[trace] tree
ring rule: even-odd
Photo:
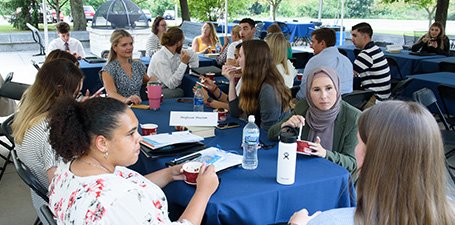
[[[190,16],[188,4],[187,0],[180,0],[180,5],[182,17],[182,22],[186,20],[187,21],[191,21]]]
[[[85,31],[86,29],[86,20],[83,8],[83,5],[82,0],[70,0],[71,9],[73,20],[73,30],[80,31]]]
[[[283,0],[267,0],[267,2],[269,2],[272,6],[273,10],[272,8],[273,11],[271,12],[273,12],[272,17],[274,21],[276,18],[276,11],[278,7],[278,6],[281,2]]]
[[[430,26],[431,25],[433,16],[436,6],[435,0],[404,0],[405,3],[416,5],[420,8],[424,8],[428,15],[429,25]],[[401,0],[381,0],[385,3],[392,3],[400,1]],[[445,14],[447,17],[448,0],[444,0],[447,1],[446,14]],[[440,0],[438,0],[439,3]]]
[[[42,12],[39,17],[39,11],[40,6],[36,0],[11,0],[2,4],[6,8],[10,9],[14,12],[9,21],[13,26],[15,28],[19,29],[24,30],[28,29],[25,23],[29,23],[38,28],[38,23],[43,22],[43,17]]]
[[[448,12],[449,0],[437,0],[437,7],[436,12],[435,21],[438,21],[442,23],[445,28],[446,26],[447,16]]]
[[[61,8],[69,1],[67,0],[47,0],[47,2],[49,5],[50,6],[54,9],[55,9],[56,12],[57,22],[60,22],[60,14]]]
[[[225,0],[190,0],[189,8],[192,16],[196,18],[201,21],[216,21],[220,18],[224,18]],[[231,16],[239,14],[246,14],[245,9],[250,0],[229,0],[228,3],[228,11]]]

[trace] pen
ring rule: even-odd
[[[174,160],[172,161],[174,164],[175,165],[187,162],[188,161],[192,160],[201,156],[201,153],[197,153],[193,155],[191,155],[183,158],[177,159],[179,160]]]

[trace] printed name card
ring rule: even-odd
[[[214,112],[191,112],[175,111],[171,111],[170,114],[170,118],[169,125],[172,126],[215,126],[219,123],[217,123],[218,117],[218,113]]]

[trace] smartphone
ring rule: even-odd
[[[104,89],[105,89],[104,86],[102,87],[91,96],[89,97],[92,98],[99,96]]]
[[[225,129],[238,127],[241,125],[235,122],[229,122],[227,123],[221,123],[216,126],[219,129]]]
[[[180,98],[175,101],[179,102],[192,103],[194,102],[194,99],[186,99]]]

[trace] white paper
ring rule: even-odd
[[[215,166],[215,172],[228,168],[232,166],[239,165],[243,162],[242,161],[243,156],[241,155],[236,154],[232,153],[229,153],[221,149],[219,149],[214,147],[210,147],[208,148],[182,157],[175,160],[177,160],[196,154],[201,153],[202,157],[206,155],[218,155],[222,158],[221,159],[212,164]],[[199,159],[196,159],[192,161],[196,161]]]
[[[143,141],[145,145],[153,149],[154,149],[174,144],[181,143],[189,143],[201,141],[205,140],[202,137],[192,134],[188,131],[176,131],[178,132],[167,133],[163,133],[155,135],[143,136]]]
[[[169,126],[215,126],[217,125],[218,117],[218,113],[216,112],[191,112],[175,111],[171,111],[170,114]]]

